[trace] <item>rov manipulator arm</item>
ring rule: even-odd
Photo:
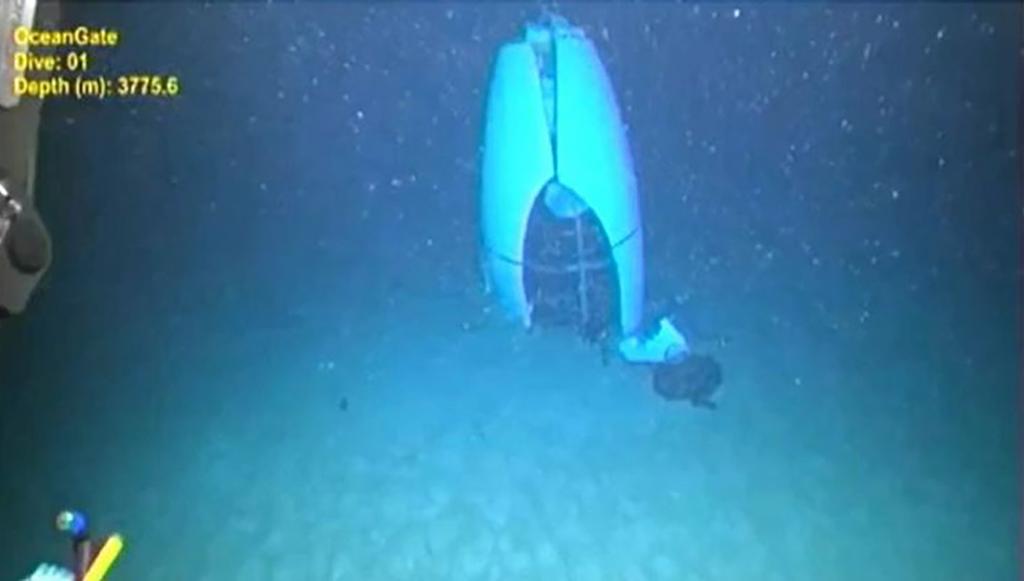
[[[20,27],[30,27],[44,23],[51,27],[56,20],[57,4],[50,1],[38,7],[35,0],[0,0],[0,318],[20,313],[25,309],[33,292],[46,272],[51,261],[51,246],[49,234],[35,206],[35,166],[42,101],[36,99],[20,98],[14,91],[14,79],[20,72],[15,69],[15,54],[29,49],[15,43],[14,31]]]

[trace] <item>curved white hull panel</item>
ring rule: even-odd
[[[534,55],[529,45],[521,42],[504,46],[499,52],[490,86],[484,140],[481,211],[482,215],[485,275],[492,291],[496,293],[506,311],[530,326],[529,309],[523,283],[523,266],[525,239],[530,212],[540,190],[554,175],[553,156],[541,98],[540,78]]]
[[[633,164],[611,83],[592,44],[582,37],[563,37],[557,41],[557,110],[558,181],[577,192],[595,213],[601,223],[611,245],[620,287],[620,322],[623,334],[629,335],[639,326],[642,314],[644,286],[642,231]]]

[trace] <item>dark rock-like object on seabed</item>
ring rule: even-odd
[[[721,386],[723,379],[721,367],[717,361],[710,356],[698,355],[691,355],[679,362],[655,365],[653,376],[653,386],[655,391],[666,400],[677,401],[689,401],[693,406],[716,410],[717,404],[711,399]]]

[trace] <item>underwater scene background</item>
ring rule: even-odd
[[[1019,130],[1021,15],[1019,4],[565,4],[557,10],[593,40],[615,87],[635,162],[644,220],[648,300],[670,302],[692,345],[720,361],[724,382],[714,411],[663,400],[651,387],[651,370],[602,358],[568,330],[523,328],[504,320],[482,288],[478,265],[477,199],[484,99],[495,50],[542,13],[538,4],[537,3],[69,4],[63,20],[118,29],[123,43],[95,63],[108,71],[157,70],[181,76],[178,99],[46,103],[40,141],[37,201],[54,237],[54,265],[27,313],[0,331],[0,578],[21,579],[40,561],[65,561],[70,548],[51,527],[54,513],[72,506],[88,512],[96,532],[122,532],[127,544],[110,580],[325,579],[818,580],[1000,580],[1017,578],[1020,557],[1020,281]]]

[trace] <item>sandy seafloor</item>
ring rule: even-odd
[[[38,517],[73,499],[95,517],[96,526],[124,533],[128,548],[111,579],[581,579],[922,579],[1011,579],[1017,564],[1017,409],[1012,400],[1015,366],[998,350],[1012,347],[1006,315],[973,306],[970,324],[955,319],[964,310],[935,300],[910,303],[893,296],[874,322],[817,316],[796,297],[787,311],[745,295],[715,316],[720,335],[708,340],[727,372],[719,409],[713,412],[662,402],[650,388],[647,371],[614,362],[607,367],[571,335],[550,331],[529,334],[480,313],[483,299],[472,292],[447,292],[428,285],[404,295],[351,290],[348,307],[295,308],[288,316],[251,325],[252,311],[234,311],[218,297],[194,313],[119,320],[112,310],[81,326],[54,350],[49,383],[34,379],[35,389],[54,390],[50,410],[35,409],[46,397],[24,397],[5,432],[3,455],[21,457],[30,438],[41,450],[37,463],[28,458],[5,487],[20,500],[4,520],[20,528],[7,542],[19,568],[66,548]],[[127,330],[106,341],[87,338],[112,324]],[[82,414],[99,418],[94,424],[74,420]],[[844,333],[828,331],[828,325],[849,325]],[[49,490],[27,486],[49,480]],[[68,386],[94,385],[88,393]]]

